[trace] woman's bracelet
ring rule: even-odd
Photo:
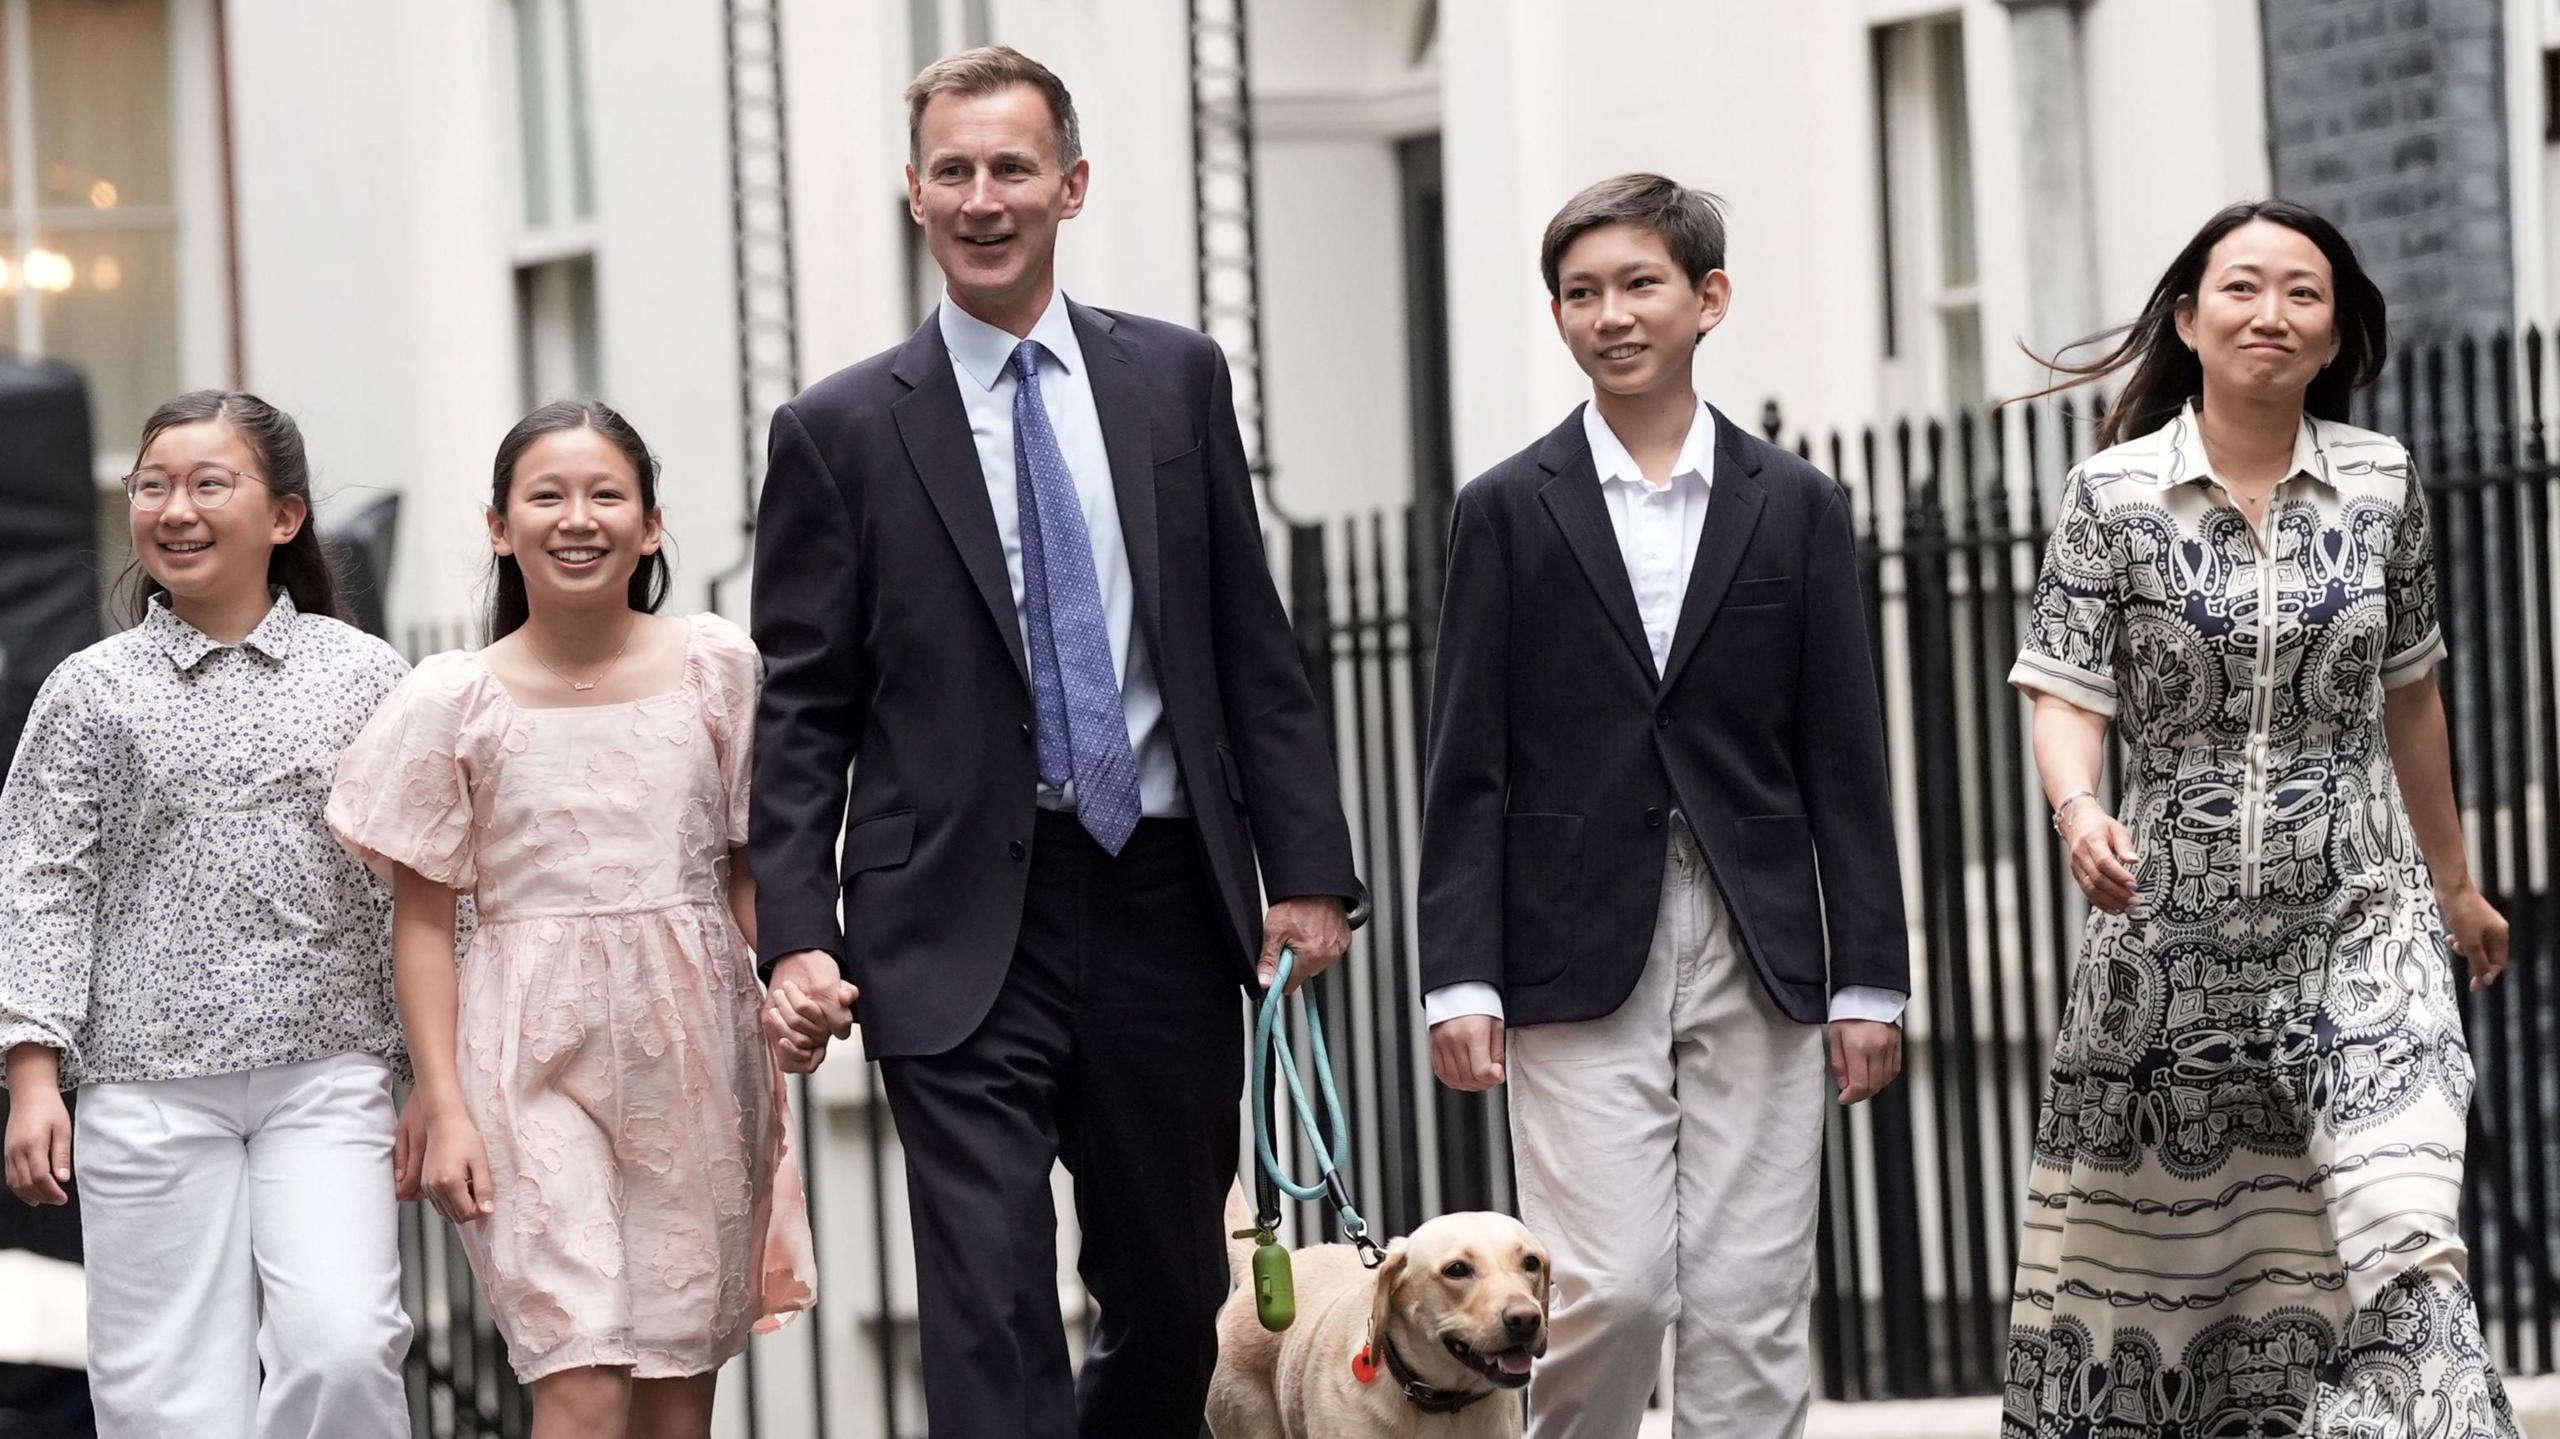
[[[2066,825],[2069,815],[2082,800],[2094,800],[2098,798],[2096,791],[2084,789],[2067,796],[2053,811],[2051,819],[2052,827],[2057,837],[2067,839]]]

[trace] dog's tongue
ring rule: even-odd
[[[1496,1367],[1509,1376],[1529,1373],[1533,1360],[1525,1347],[1509,1350],[1492,1356]]]

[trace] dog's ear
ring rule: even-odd
[[[1556,1280],[1555,1266],[1552,1257],[1543,1253],[1536,1253],[1539,1261],[1538,1276],[1538,1287],[1542,1316],[1550,1316]]]
[[[1373,1273],[1374,1290],[1372,1312],[1368,1334],[1369,1343],[1376,1344],[1383,1341],[1394,1291],[1404,1275],[1407,1258],[1406,1250],[1399,1244],[1388,1251],[1382,1263]]]

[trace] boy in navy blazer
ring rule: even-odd
[[[1507,1083],[1523,1218],[1554,1247],[1558,1280],[1551,1346],[1530,1387],[1531,1439],[1624,1439],[1637,1431],[1668,1326],[1678,1320],[1674,1422],[1681,1439],[1794,1436],[1809,1402],[1809,1323],[1826,1077],[1839,1103],[1863,1101],[1897,1077],[1909,958],[1880,713],[1845,490],[1805,461],[1753,437],[1697,397],[1690,374],[1695,347],[1728,311],[1724,221],[1712,197],[1642,173],[1590,186],[1548,225],[1540,259],[1559,333],[1592,384],[1592,397],[1546,437],[1472,481],[1457,497],[1435,681],[1420,888],[1421,964],[1436,1074],[1459,1090]]]

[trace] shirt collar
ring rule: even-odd
[[[947,291],[937,313],[945,345],[962,370],[983,390],[992,391],[1004,373],[1021,339],[972,315],[952,301]],[[1053,289],[1051,301],[1026,338],[1039,344],[1070,374],[1081,371],[1084,363],[1063,289]]]
[[[2199,404],[2191,398],[2161,432],[2157,484],[2164,489],[2187,483],[2224,482],[2213,472],[2209,456],[2201,437]],[[2321,422],[2306,412],[2296,433],[2293,457],[2286,477],[2303,476],[2334,490],[2335,486],[2319,427]]]
[[[1583,426],[1596,471],[1601,481],[1623,480],[1642,485],[1646,483],[1641,468],[1601,416],[1596,403],[1586,403],[1583,412]],[[1715,424],[1712,413],[1701,398],[1671,473],[1672,479],[1694,474],[1700,482],[1712,487],[1714,459]]]
[[[212,652],[230,647],[219,643],[174,614],[163,595],[152,596],[142,628],[179,670],[190,670]],[[270,610],[240,643],[240,647],[253,649],[279,662],[287,658],[298,611],[288,592],[277,590]]]

